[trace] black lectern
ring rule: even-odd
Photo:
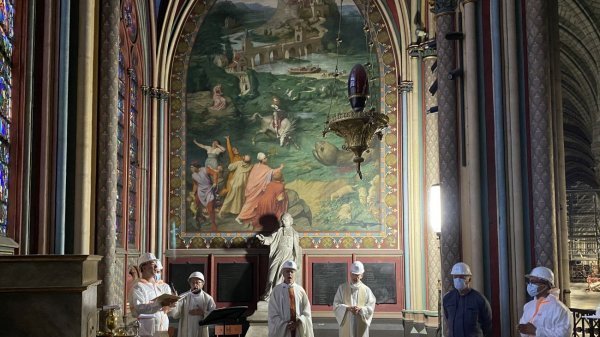
[[[215,325],[215,335],[217,336],[236,335],[241,336],[242,332],[242,324],[238,321],[246,311],[248,307],[246,306],[237,306],[233,307],[230,307],[213,310],[205,319],[199,322],[199,326],[211,325]]]

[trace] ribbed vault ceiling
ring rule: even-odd
[[[600,178],[600,113],[600,0],[559,0],[559,28],[561,47],[561,65],[565,154],[566,176],[568,188],[589,186],[598,189]]]
[[[567,206],[569,237],[573,244],[570,251],[571,259],[600,259],[600,251],[598,251],[598,217],[600,213],[600,194],[595,189],[600,188],[600,34],[600,0],[559,0],[559,20],[561,75],[562,87],[566,181],[568,189],[579,190],[567,193]]]

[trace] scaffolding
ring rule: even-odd
[[[600,291],[600,273],[598,269],[600,265],[600,199],[600,189],[574,189],[572,190],[567,190],[567,211],[569,242],[569,261],[571,282],[588,282],[588,290]]]

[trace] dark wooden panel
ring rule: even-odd
[[[202,263],[181,263],[179,264],[169,264],[169,284],[171,284],[175,287],[176,291],[180,294],[190,289],[189,284],[187,280],[189,276],[192,272],[198,271],[202,272],[205,276],[205,281],[208,281],[208,277],[205,271],[205,265]],[[204,288],[206,291],[207,287],[206,282]]]
[[[395,263],[364,263],[365,271],[362,281],[372,290],[377,300],[377,304],[397,304],[396,289],[396,278]]]
[[[347,263],[312,263],[312,299],[311,304],[316,305],[332,305],[336,292],[340,284],[347,282],[348,276]]]
[[[253,265],[249,263],[218,263],[217,268],[217,302],[249,302],[253,300],[254,288]]]

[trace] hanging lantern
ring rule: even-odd
[[[368,144],[375,133],[381,141],[382,135],[382,129],[387,127],[389,119],[386,115],[377,111],[373,108],[365,110],[367,100],[369,96],[369,80],[367,71],[363,65],[357,64],[352,68],[348,78],[348,96],[352,111],[339,113],[328,119],[323,135],[331,131],[340,137],[345,138],[345,143],[341,148],[354,153],[353,162],[357,163],[357,173],[362,180],[362,173],[359,167],[364,160],[361,154],[368,149]]]

